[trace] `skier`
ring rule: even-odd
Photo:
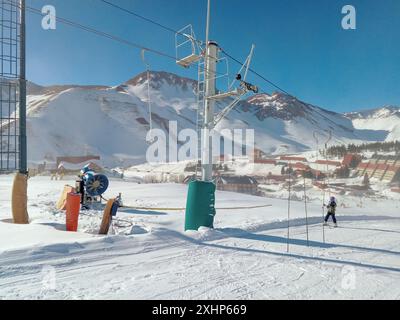
[[[324,225],[326,226],[328,225],[328,221],[331,215],[334,223],[334,228],[338,227],[337,222],[336,215],[336,211],[337,205],[336,198],[332,196],[330,199],[329,203],[326,205],[323,206],[326,207],[328,211],[324,221]]]

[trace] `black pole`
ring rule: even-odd
[[[306,182],[305,171],[304,174],[304,178],[303,176],[304,182],[304,200],[305,208],[306,226],[307,244],[308,247],[309,245],[309,226],[308,215],[307,198]]]
[[[289,254],[290,248],[290,219],[291,201],[291,183],[292,185],[291,176],[292,176],[291,173],[292,168],[291,165],[291,161],[289,161],[289,177],[288,196],[288,208],[287,227],[287,251]]]
[[[20,86],[20,90],[19,113],[20,117],[19,121],[20,125],[19,143],[19,172],[22,174],[28,174],[27,161],[27,146],[26,123],[26,35],[25,12],[25,0],[20,0],[20,66],[20,76],[19,80]]]

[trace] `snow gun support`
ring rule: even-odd
[[[118,209],[123,206],[121,194],[119,194],[119,196],[114,199],[112,199],[108,200],[106,206],[104,210],[102,221],[99,232],[100,235],[105,235],[109,234],[110,228],[114,231],[113,220],[117,215]]]
[[[109,184],[109,180],[105,175],[96,173],[87,165],[80,171],[79,178],[76,182],[76,192],[81,194],[81,204],[83,209],[88,209],[92,208],[94,204],[101,204],[102,196],[108,188]]]

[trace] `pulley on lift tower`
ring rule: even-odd
[[[243,87],[247,90],[245,91],[251,91],[256,94],[260,91],[259,90],[258,87],[249,83],[245,81],[242,81],[242,76],[239,72],[236,77],[236,80],[240,82],[242,87]]]

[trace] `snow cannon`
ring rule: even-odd
[[[86,191],[87,194],[92,197],[96,197],[100,196],[104,194],[108,188],[109,184],[109,180],[108,179],[105,175],[101,174],[97,174],[92,171],[88,171],[90,172],[85,173],[82,179],[84,183]]]
[[[81,204],[84,209],[89,209],[96,203],[101,203],[102,195],[107,191],[109,184],[109,179],[103,174],[96,173],[93,169],[90,168],[90,165],[86,165],[80,172],[79,177],[80,179],[76,181],[76,186],[77,192],[81,193]]]

